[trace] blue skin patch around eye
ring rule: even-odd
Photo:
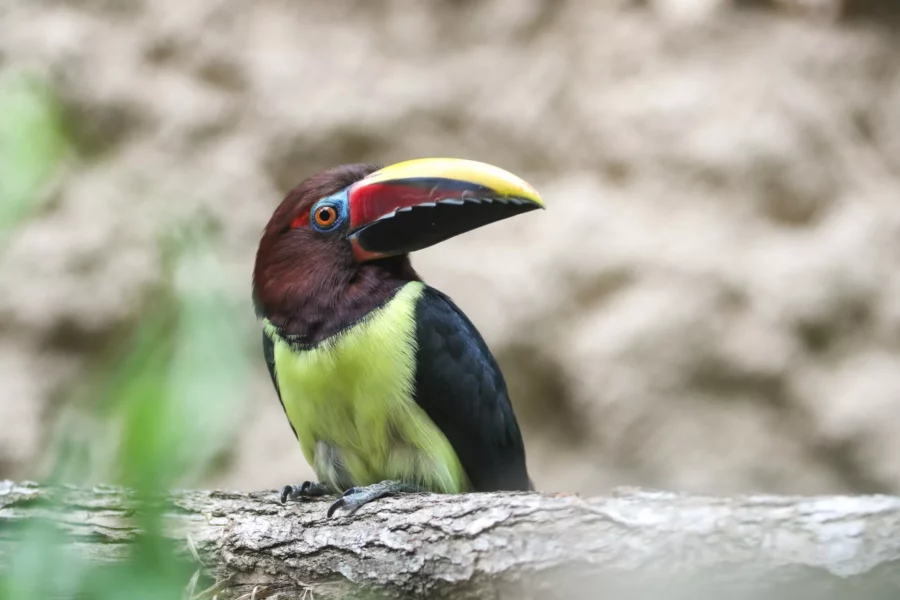
[[[342,226],[347,221],[349,212],[349,200],[348,193],[349,189],[345,189],[340,192],[324,198],[317,202],[312,208],[310,213],[314,217],[309,220],[313,228],[321,232],[330,232]],[[315,213],[324,206],[329,206],[333,208],[337,211],[337,217],[333,223],[326,227],[320,227],[316,222]]]

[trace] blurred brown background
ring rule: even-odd
[[[0,70],[32,73],[48,82],[60,106],[69,151],[28,216],[16,224],[0,253],[0,477],[37,478],[47,471],[45,451],[59,431],[78,427],[62,417],[107,355],[114,355],[152,306],[165,264],[159,241],[175,223],[209,223],[218,239],[209,265],[193,272],[218,274],[212,285],[237,311],[232,326],[252,362],[216,454],[194,484],[242,489],[273,488],[311,476],[265,372],[250,300],[250,273],[260,230],[287,189],[322,167],[353,161],[389,162],[423,156],[455,156],[487,161],[517,173],[540,189],[550,209],[478,230],[413,257],[425,280],[454,297],[482,331],[504,368],[524,433],[531,472],[540,489],[601,493],[619,484],[708,492],[900,492],[900,33],[896,1],[810,0],[507,0],[477,1],[273,0],[1,0],[0,5]]]

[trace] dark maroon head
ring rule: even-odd
[[[284,334],[296,336],[299,343],[312,344],[348,326],[388,300],[405,282],[417,279],[407,255],[474,228],[544,206],[532,187],[507,171],[483,163],[454,159],[419,159],[382,168],[366,164],[341,165],[312,176],[291,191],[275,211],[265,229],[257,253],[253,277],[254,304],[259,315],[266,318]]]
[[[337,194],[376,170],[378,166],[365,164],[351,164],[335,167],[310,177],[292,190],[275,211],[264,231],[257,253],[253,277],[253,296],[257,314],[268,319],[285,334],[298,336],[301,343],[313,344],[342,329],[388,299],[401,284],[417,278],[405,254],[368,262],[357,262],[351,243],[346,238],[346,224],[340,225],[339,207],[319,207],[316,214],[310,214],[312,206],[321,200]]]

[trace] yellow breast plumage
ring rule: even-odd
[[[406,481],[437,492],[451,493],[465,491],[467,486],[463,470],[449,442],[415,401],[416,322],[415,307],[425,287],[417,281],[406,284],[384,305],[353,325],[310,349],[297,349],[278,336],[272,327],[267,325],[267,333],[274,343],[275,370],[285,411],[297,435],[304,453],[320,480],[339,490],[352,486],[367,485],[387,479]]]

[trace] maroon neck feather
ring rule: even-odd
[[[404,283],[419,279],[406,256],[398,256],[361,264],[355,260],[351,247],[341,233],[322,234],[305,227],[292,227],[291,223],[319,199],[337,192],[377,169],[375,165],[344,165],[318,174],[308,179],[292,190],[274,213],[261,239],[253,275],[253,298],[257,314],[268,319],[284,336],[289,336],[301,346],[313,345],[353,324],[389,300]]]

